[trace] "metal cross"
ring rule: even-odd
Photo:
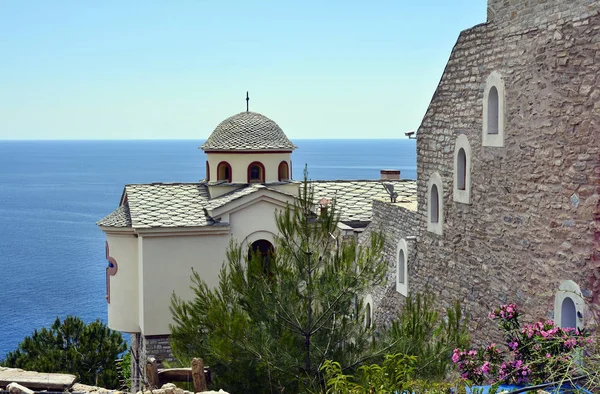
[[[248,92],[247,90],[246,96],[247,108],[246,110],[248,113],[249,109],[249,97]]]

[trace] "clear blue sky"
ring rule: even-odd
[[[221,120],[245,109],[245,92],[250,91],[250,109],[262,113],[276,121],[290,138],[399,138],[419,125],[460,31],[486,20],[486,0],[374,0],[370,1],[306,0],[186,1],[0,0],[0,139],[107,139],[206,138]]]

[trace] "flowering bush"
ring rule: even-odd
[[[478,350],[467,350],[455,349],[451,360],[457,365],[462,378],[469,380],[475,384],[481,384],[485,382],[511,384],[533,384],[562,379],[574,372],[577,366],[575,362],[583,347],[591,342],[591,339],[576,329],[558,327],[550,320],[521,326],[519,319],[520,311],[516,304],[500,305],[500,307],[490,312],[489,317],[497,322],[499,326],[504,332],[507,350],[503,352],[493,344]]]

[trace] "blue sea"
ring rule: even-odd
[[[205,154],[197,148],[204,141],[186,140],[165,140],[139,141],[0,141],[0,313],[0,359],[35,329],[49,326],[55,318],[76,315],[88,322],[98,319],[106,322],[104,236],[94,223],[117,207],[124,185],[128,183],[173,182],[196,182],[205,177]],[[293,172],[296,179],[301,178],[306,163],[310,179],[379,179],[379,169],[400,169],[404,178],[416,179],[416,153],[415,140],[296,140],[297,150],[292,154]]]

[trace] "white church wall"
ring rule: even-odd
[[[248,167],[251,163],[256,161],[262,163],[265,169],[265,182],[278,182],[278,169],[279,165],[282,161],[286,161],[291,169],[290,159],[292,154],[288,153],[218,153],[212,152],[207,154],[207,159],[210,169],[210,181],[217,181],[217,168],[219,163],[225,161],[230,164],[232,171],[232,183],[247,183],[248,171]]]
[[[260,201],[230,214],[229,216],[231,232],[233,239],[240,243],[244,242],[247,237],[253,234],[261,232],[275,235],[277,232],[277,228],[275,220],[275,214],[277,210],[282,210],[283,207],[267,201]],[[273,238],[267,240],[273,243]],[[252,242],[256,240],[254,238]]]
[[[225,253],[229,243],[229,235],[221,235],[166,236],[156,237],[143,237],[143,289],[143,327],[142,334],[147,335],[162,335],[171,333],[168,325],[173,321],[169,309],[172,292],[185,299],[191,299],[193,294],[190,288],[192,268],[199,273],[209,286],[213,287],[218,284],[218,275],[225,258]]]
[[[113,275],[109,276],[110,286],[110,301],[108,304],[108,326],[112,329],[124,332],[128,332],[132,333],[141,331],[138,324],[138,270],[137,239],[132,235],[115,235],[107,233],[107,241],[109,248],[109,256],[116,260],[117,272]]]

